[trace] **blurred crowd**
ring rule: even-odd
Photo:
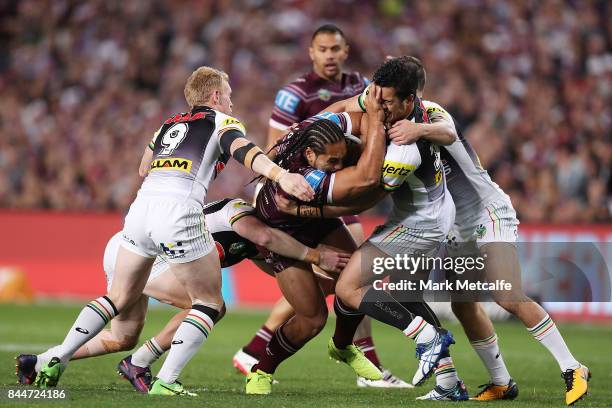
[[[425,98],[438,102],[454,115],[495,181],[510,195],[522,222],[609,222],[612,205],[611,181],[612,5],[608,1],[532,0],[369,1],[365,0],[170,0],[162,1],[140,0],[20,0],[0,3],[0,208],[79,210],[126,210],[140,184],[137,167],[144,148],[164,118],[186,110],[182,88],[187,77],[198,65],[212,65],[228,72],[233,90],[234,114],[246,124],[249,137],[263,146],[275,92],[285,83],[311,68],[307,51],[312,31],[323,22],[334,22],[344,30],[351,48],[347,68],[370,76],[386,55],[411,54],[423,59],[428,75]],[[209,199],[249,194],[251,174],[231,164],[211,187]]]

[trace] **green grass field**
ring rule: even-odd
[[[265,314],[230,311],[214,331],[211,337],[184,371],[181,379],[188,389],[199,391],[199,397],[182,398],[180,407],[216,407],[229,406],[252,407],[402,407],[411,405],[425,407],[449,403],[413,401],[415,397],[429,391],[435,381],[429,380],[422,388],[407,390],[358,389],[349,367],[332,363],[326,356],[326,344],[335,323],[331,318],[324,332],[278,369],[275,378],[280,381],[270,396],[250,397],[243,394],[244,379],[230,364],[234,352],[249,339],[265,318]],[[497,406],[530,407],[564,406],[564,385],[556,363],[542,346],[533,340],[519,323],[496,324],[504,357],[511,373],[520,386],[520,396],[516,401],[487,403]],[[21,352],[39,352],[44,346],[59,343],[80,309],[79,305],[46,305],[24,306],[0,305],[0,387],[12,386],[16,383],[13,357]],[[115,373],[115,365],[126,353],[72,362],[59,384],[70,392],[70,400],[60,405],[70,407],[114,407],[118,408],[167,406],[177,402],[166,398],[139,395]],[[593,374],[589,396],[578,403],[579,407],[612,407],[612,358],[609,351],[612,344],[612,327],[562,324],[560,328],[576,357],[589,366]],[[396,374],[404,378],[411,378],[416,366],[413,344],[393,329],[376,323],[374,333],[381,361]],[[470,392],[474,393],[487,377],[478,357],[471,349],[460,327],[450,323],[449,327],[454,333],[458,343],[451,349],[455,363]],[[155,308],[150,311],[141,341],[155,334],[173,313],[171,308]],[[0,406],[22,407],[30,404],[0,402]],[[486,403],[466,402],[469,407]],[[154,373],[160,368],[157,362]]]

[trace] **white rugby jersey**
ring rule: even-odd
[[[440,148],[426,140],[422,139],[412,144],[406,145],[397,145],[390,143],[387,148],[382,169],[381,182],[384,189],[392,193],[393,207],[392,213],[385,223],[400,223],[406,227],[417,228],[438,228],[445,229],[454,216],[454,209],[450,195],[446,188],[446,183],[441,161]],[[421,99],[416,98],[415,107],[408,120],[418,123],[430,122]],[[366,90],[359,97],[360,108],[365,112],[365,106],[364,101]]]
[[[223,151],[220,142],[220,136],[224,131],[232,129],[246,134],[245,127],[239,120],[208,107],[195,107],[191,112],[177,115],[166,120],[154,136],[149,146],[153,151],[153,159],[149,173],[142,184],[139,194],[150,195],[159,195],[182,199],[191,199],[203,204],[209,184],[225,166],[230,157],[230,153]]]
[[[451,115],[435,102],[423,100],[424,107],[431,122],[445,121],[451,123],[456,129],[458,137],[456,141],[450,145],[440,147],[440,153],[446,179],[447,187],[451,194],[456,207],[456,221],[479,215],[489,203],[499,200],[510,200],[508,195],[491,179],[488,173],[482,166],[475,151],[457,127]]]

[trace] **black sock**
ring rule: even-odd
[[[340,349],[345,349],[348,345],[352,344],[355,333],[364,316],[363,312],[352,309],[341,302],[339,298],[335,295],[334,304],[334,310],[336,314],[336,323],[335,332],[333,336],[333,340],[336,347]]]
[[[379,321],[397,328],[402,331],[406,329],[415,317],[410,311],[403,306],[387,292],[370,287],[366,292],[359,306],[359,310],[369,316]]]

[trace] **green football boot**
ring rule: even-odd
[[[186,390],[178,380],[174,382],[169,384],[165,382],[158,378],[155,378],[147,395],[173,396],[197,396],[197,393],[191,392]]]
[[[259,395],[266,395],[271,393],[272,389],[272,381],[273,383],[272,375],[259,370],[255,372],[249,372],[246,378],[246,386],[245,390],[246,394]]]
[[[53,357],[50,361],[43,365],[40,371],[37,375],[34,381],[33,386],[40,388],[44,388],[55,387],[58,382],[60,377],[65,369],[65,367],[60,361],[59,357]]]
[[[330,358],[335,360],[338,362],[343,362],[350,366],[355,372],[357,376],[365,378],[369,380],[381,380],[383,376],[382,372],[370,361],[366,357],[362,351],[355,345],[351,344],[344,349],[337,348],[332,337],[328,344],[328,353]]]

